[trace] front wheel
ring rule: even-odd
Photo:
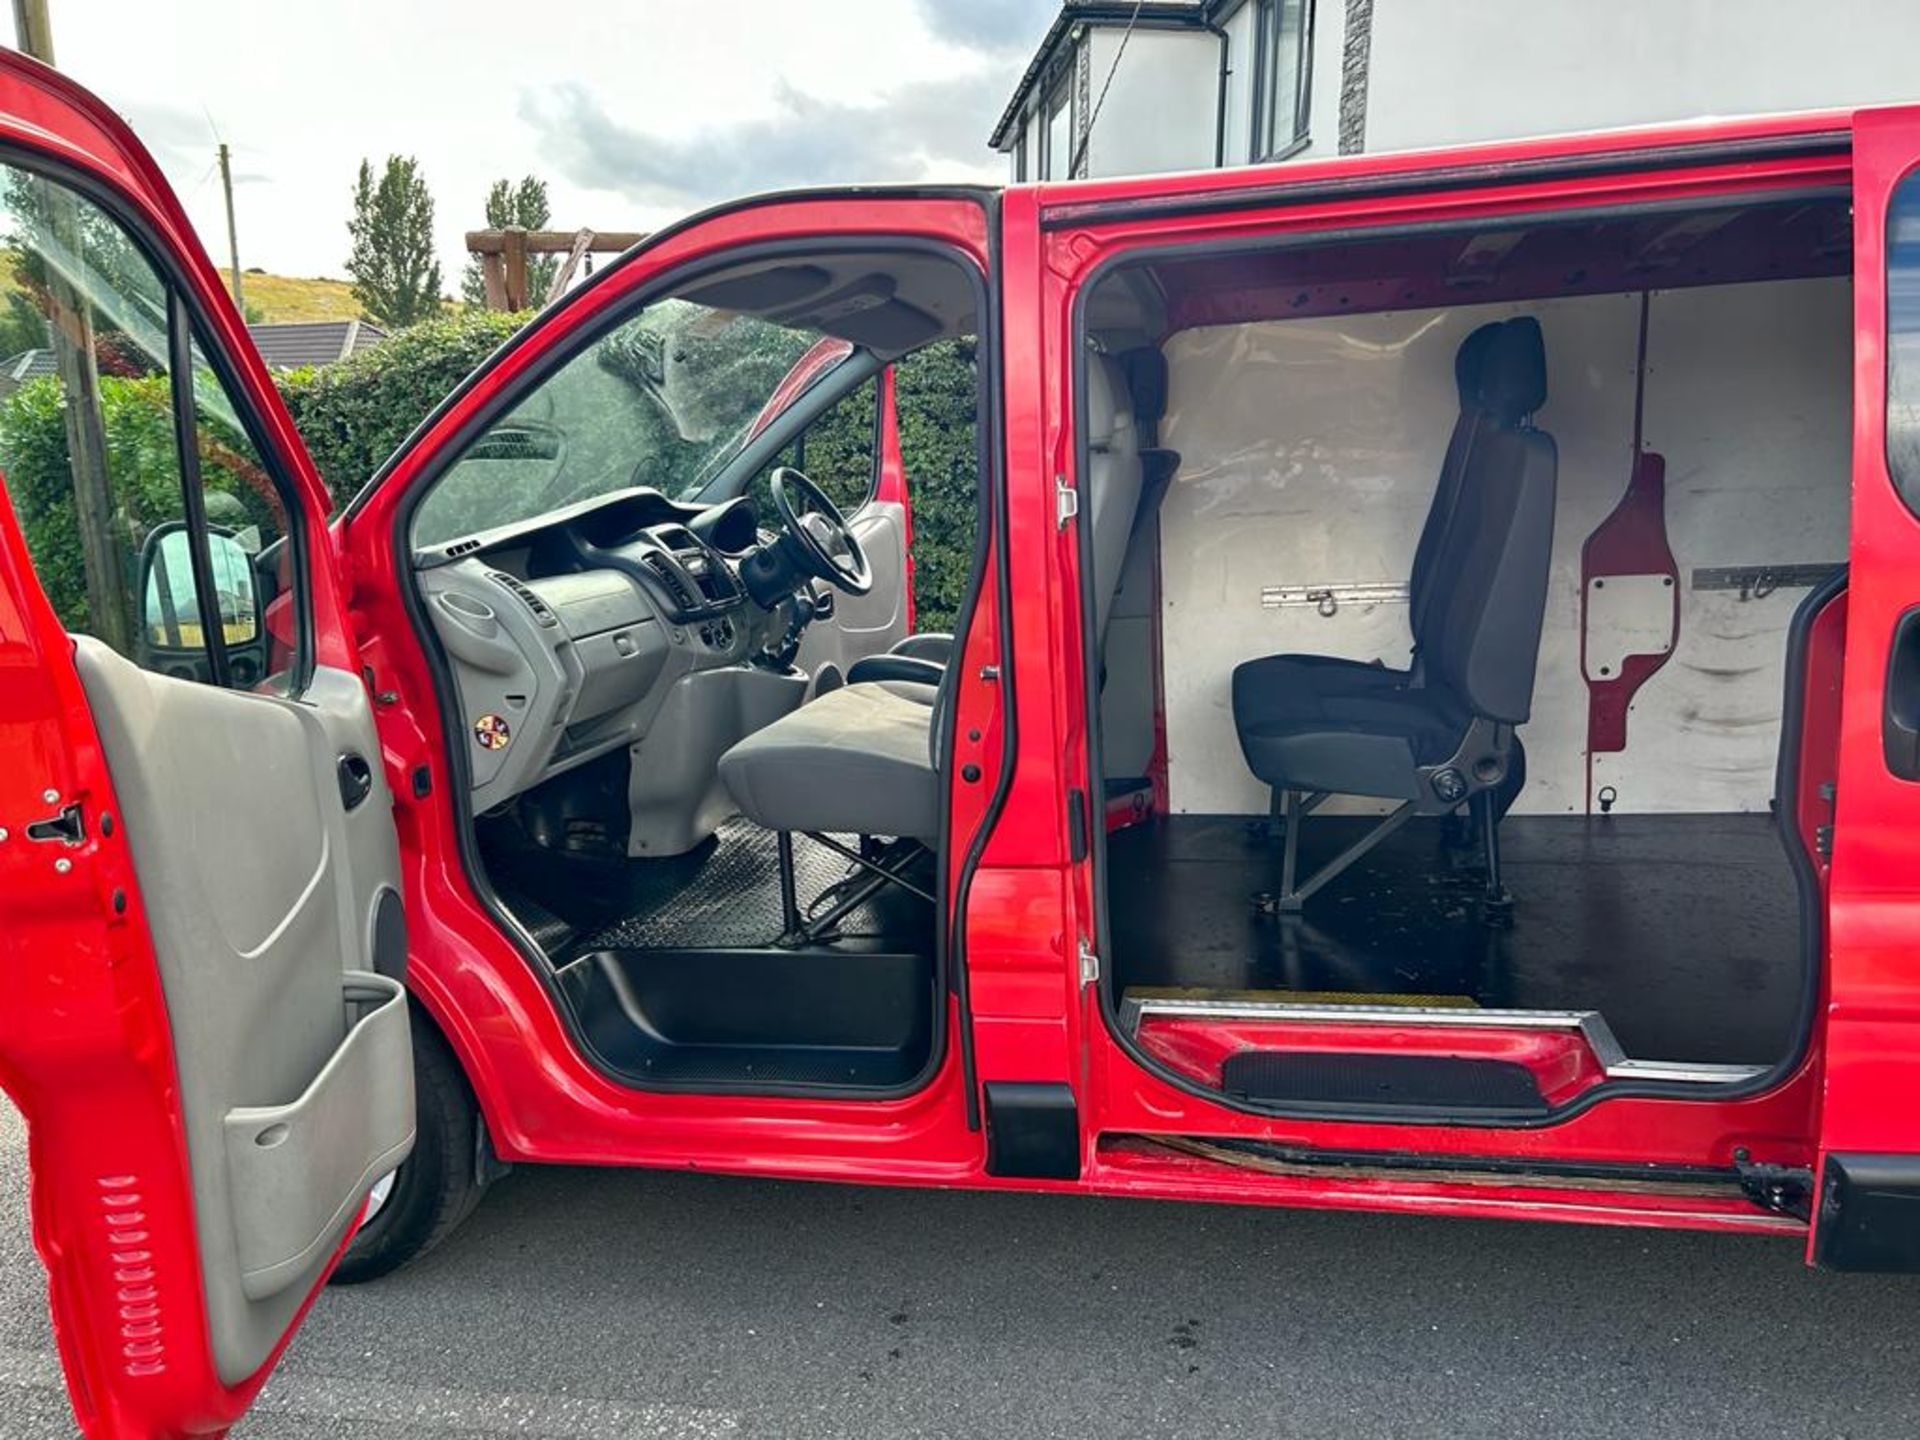
[[[331,1278],[335,1284],[355,1284],[382,1277],[427,1253],[447,1237],[474,1209],[486,1188],[476,1173],[481,1123],[477,1105],[459,1065],[442,1035],[415,1009],[412,1024],[417,1116],[415,1149],[397,1171],[384,1204],[360,1230]]]

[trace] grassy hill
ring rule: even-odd
[[[361,307],[352,294],[349,282],[340,279],[290,277],[258,273],[244,273],[242,279],[242,289],[250,317],[269,322],[290,322],[356,318],[362,315]]]
[[[260,273],[243,274],[243,291],[251,317],[266,322],[292,322],[358,318],[364,313],[351,292],[350,283],[344,279],[291,277]],[[0,294],[18,288],[12,254],[0,249]]]

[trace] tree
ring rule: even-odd
[[[546,182],[527,175],[517,185],[505,178],[495,181],[488,191],[484,206],[485,229],[495,230],[516,227],[532,230],[545,229],[552,219]],[[529,255],[528,260],[528,304],[535,306],[542,304],[559,266],[560,257],[553,255]],[[470,259],[462,276],[462,296],[470,304],[485,305],[486,299],[482,267],[477,259]]]
[[[441,268],[434,256],[433,201],[414,157],[390,155],[376,185],[370,161],[361,162],[354,194],[354,213],[347,226],[353,243],[347,266],[355,295],[370,317],[390,328],[403,327],[435,315],[441,306]]]

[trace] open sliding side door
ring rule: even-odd
[[[0,50],[0,179],[15,262],[40,306],[59,373],[43,381],[53,444],[36,453],[6,436],[7,497],[0,504],[0,1082],[28,1122],[35,1243],[48,1269],[55,1330],[76,1415],[95,1440],[220,1435],[245,1410],[348,1242],[375,1188],[410,1152],[414,1114],[397,841],[381,756],[324,524],[329,503],[234,309],[152,160],[107,108],[51,70]],[[83,597],[62,534],[88,544]],[[147,441],[131,445],[121,422],[132,413]]]
[[[1829,982],[1824,1027],[1825,1078],[1812,1260],[1839,1269],[1920,1269],[1920,107],[1862,112],[1856,119],[1854,159],[1855,416],[1850,590],[1831,890]]]

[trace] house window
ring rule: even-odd
[[[1029,128],[1024,121],[1018,130],[1014,152],[1014,177],[1016,184],[1030,180],[1030,146],[1031,140]]]
[[[1041,172],[1042,178],[1070,178],[1073,142],[1070,70],[1061,79],[1046,99]]]
[[[1299,148],[1307,140],[1310,60],[1311,0],[1259,0],[1256,37],[1254,120],[1251,154],[1254,161],[1281,158]]]

